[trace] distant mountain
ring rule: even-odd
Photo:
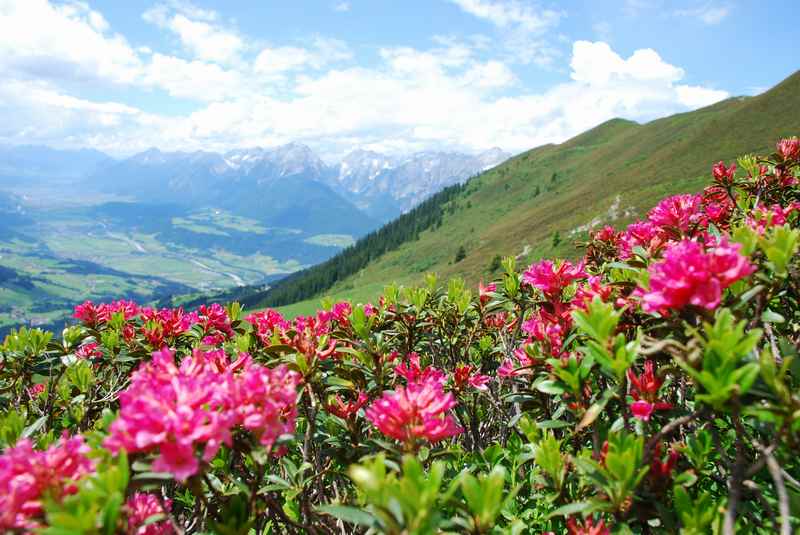
[[[426,198],[448,186],[459,183],[508,159],[510,155],[496,148],[476,155],[439,152],[418,152],[406,158],[393,158],[373,151],[357,150],[348,154],[329,176],[328,183],[341,193],[350,195],[357,206],[368,213],[385,221],[417,205]]]
[[[90,182],[102,191],[128,196],[142,202],[150,202],[155,199],[165,203],[173,203],[189,208],[215,207],[225,209],[239,215],[253,218],[266,225],[293,228],[309,232],[361,235],[375,227],[378,223],[328,186],[323,180],[329,169],[307,146],[292,143],[270,150],[258,148],[230,151],[224,155],[208,152],[163,152],[157,149],[150,149],[106,168],[90,177]]]
[[[460,275],[472,283],[497,277],[500,256],[515,255],[520,265],[544,257],[577,257],[576,242],[585,241],[590,230],[609,223],[621,228],[636,217],[641,217],[665,195],[698,191],[708,183],[712,163],[722,160],[728,162],[745,153],[762,154],[772,152],[778,139],[800,134],[800,71],[759,96],[731,98],[707,107],[641,124],[621,119],[610,120],[561,144],[544,145],[514,157],[457,188],[433,195],[419,215],[411,212],[391,222],[325,262],[289,276],[266,291],[253,289],[249,295],[242,291],[239,298],[251,308],[295,304],[289,312],[302,314],[316,308],[322,296],[366,302],[377,297],[387,283],[418,284],[425,272],[434,272],[444,279]]]
[[[352,151],[338,164],[329,166],[308,147],[298,142],[273,148],[236,149],[222,155],[210,152],[163,152],[154,148],[103,168],[89,179],[101,191],[129,196],[142,200],[157,198],[161,201],[191,206],[216,206],[275,225],[290,226],[307,230],[327,226],[330,232],[360,235],[387,220],[411,208],[434,193],[494,166],[509,157],[498,148],[477,155],[437,152],[420,152],[405,158],[396,158],[365,150]]]
[[[107,165],[111,164],[114,160],[109,156],[101,152],[89,149],[71,150],[59,150],[43,146],[19,145],[0,145],[0,183],[23,179],[75,179],[84,177]]]

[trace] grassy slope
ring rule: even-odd
[[[547,255],[571,256],[578,254],[573,243],[582,236],[569,232],[599,216],[606,222],[611,222],[607,211],[620,195],[620,212],[629,211],[613,222],[618,227],[643,214],[665,195],[699,190],[707,183],[712,163],[721,160],[729,161],[742,154],[771,152],[778,137],[800,134],[800,76],[798,72],[768,92],[752,98],[734,98],[697,111],[675,115],[642,125],[622,120],[612,120],[559,145],[548,145],[531,150],[472,180],[450,215],[446,213],[442,227],[424,232],[418,241],[409,242],[386,254],[356,274],[338,283],[323,295],[363,302],[376,298],[387,283],[414,284],[427,272],[435,272],[442,277],[461,276],[474,283],[481,278],[491,278],[488,268],[494,254],[518,256],[522,263]],[[318,307],[320,296],[282,308],[287,315],[307,313]],[[467,257],[459,263],[452,262],[460,245],[466,247]],[[552,234],[558,230],[564,241],[557,247],[553,246]],[[535,197],[537,186],[541,193]]]

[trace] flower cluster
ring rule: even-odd
[[[172,525],[167,520],[153,521],[148,520],[164,514],[168,513],[172,504],[172,500],[168,499],[163,500],[153,494],[147,493],[135,492],[127,501],[125,506],[127,510],[127,535],[172,535],[175,531]]]
[[[297,375],[283,367],[270,370],[252,363],[248,354],[242,354],[236,362],[228,363],[226,355],[220,350],[208,353],[197,350],[176,366],[174,352],[165,348],[153,354],[152,359],[133,374],[130,386],[120,394],[120,416],[113,424],[105,445],[114,452],[124,449],[129,452],[160,452],[152,466],[154,470],[172,473],[178,480],[185,480],[198,472],[200,465],[196,451],[200,447],[202,460],[206,462],[214,457],[222,444],[231,444],[231,429],[239,425],[257,434],[263,446],[271,447],[278,436],[293,429],[294,422]]]
[[[720,305],[723,290],[735,282],[753,273],[755,268],[746,257],[740,254],[741,245],[728,243],[724,238],[719,243],[706,245],[694,240],[685,239],[667,247],[662,260],[652,265],[649,270],[649,289],[638,288],[636,294],[642,298],[644,309],[649,312],[667,313],[691,305],[711,310]]]
[[[426,381],[410,383],[406,386],[397,386],[394,391],[386,392],[366,410],[366,418],[385,435],[404,443],[409,450],[413,449],[419,439],[423,439],[432,442],[437,442],[464,432],[448,412],[457,405],[452,393],[445,393],[440,382],[433,380]]]
[[[44,451],[35,451],[30,440],[24,438],[0,456],[0,531],[31,530],[39,527],[43,508],[42,500],[46,497],[57,500],[62,497],[77,492],[76,481],[94,470],[94,465],[87,455],[89,449],[81,436],[69,437],[65,434],[60,440]]]

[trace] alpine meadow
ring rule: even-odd
[[[791,2],[604,0],[590,3],[529,0],[333,1],[281,2],[0,0],[0,533],[50,535],[557,535],[790,535],[800,533],[800,86],[796,44],[798,6]]]

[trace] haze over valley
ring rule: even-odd
[[[271,149],[257,148],[231,150],[223,154],[208,152],[164,152],[155,148],[118,160],[94,150],[57,150],[39,146],[0,147],[0,210],[2,214],[0,246],[0,326],[21,322],[47,326],[65,319],[71,303],[87,299],[131,298],[156,301],[174,294],[198,294],[240,286],[264,286],[286,274],[327,259],[359,238],[442,188],[464,180],[502,162],[509,156],[498,148],[474,155],[439,152],[421,152],[402,157],[389,157],[373,151],[354,150],[340,162],[326,164],[306,145],[292,143]]]

